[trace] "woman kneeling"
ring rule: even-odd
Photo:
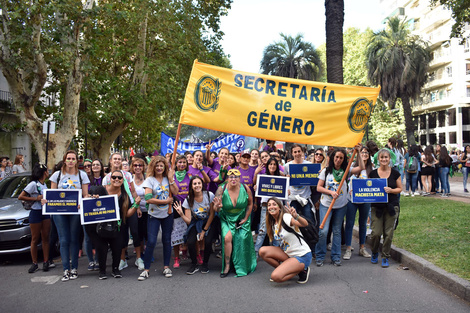
[[[308,245],[304,240],[298,228],[299,227],[305,227],[309,224],[306,219],[298,215],[296,211],[293,207],[287,207],[286,210],[280,200],[276,198],[270,198],[267,204],[268,214],[267,212],[266,223],[267,233],[271,241],[275,240],[280,242],[280,247],[266,246],[260,248],[259,254],[262,259],[275,268],[271,275],[271,280],[277,282],[283,282],[288,280],[298,274],[299,278],[297,282],[302,284],[307,282],[310,270],[309,266],[312,259],[312,254]]]

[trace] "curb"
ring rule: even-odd
[[[460,298],[470,303],[470,282],[446,271],[440,268],[428,261],[412,253],[397,247],[392,244],[391,249],[391,255],[392,259],[408,267],[416,272],[424,278],[430,281]],[[358,235],[358,227],[354,225],[353,234],[357,239]],[[366,243],[370,249],[370,239],[368,235],[366,238]]]

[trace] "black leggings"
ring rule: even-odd
[[[121,248],[126,248],[128,245],[129,237],[129,233],[128,229],[129,229],[133,239],[133,243],[134,247],[140,247],[141,241],[139,236],[138,227],[138,220],[137,213],[134,213],[131,217],[127,217],[126,219],[126,223],[122,223],[121,228],[122,239],[122,244]]]
[[[147,241],[148,240],[147,233],[148,216],[148,212],[142,212],[142,216],[139,218],[138,219],[138,231],[140,242],[144,241],[143,240]]]
[[[99,236],[96,232],[96,224],[88,224],[90,225],[85,225],[85,229],[92,242],[92,243],[95,248],[99,264],[99,269],[100,273],[106,273],[106,264],[108,249],[108,245],[110,246],[112,254],[112,269],[118,269],[119,264],[120,260],[121,250],[121,233],[115,238],[110,239]],[[121,231],[122,233],[122,226]]]
[[[197,241],[197,230],[194,224],[189,231],[187,235],[187,243],[190,256],[192,263],[195,264],[197,263],[197,251],[196,247]],[[208,263],[210,255],[212,252],[212,241],[215,227],[214,229],[213,225],[209,230],[205,236],[204,249],[204,258],[203,263],[206,264]],[[204,224],[203,228],[206,226]]]

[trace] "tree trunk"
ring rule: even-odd
[[[414,133],[414,128],[413,117],[410,103],[410,99],[407,97],[403,97],[401,98],[404,112],[405,123],[405,127],[407,138],[408,147],[409,146],[415,144],[416,144]]]
[[[123,124],[115,125],[113,124],[114,127],[112,131],[108,132],[102,133],[99,138],[90,141],[91,149],[93,152],[95,158],[99,158],[102,160],[103,164],[107,164],[109,160],[110,153],[111,147],[114,142],[121,133],[125,130],[129,123],[121,123]]]
[[[325,0],[326,30],[326,49],[327,71],[327,82],[332,83],[343,84],[343,35],[344,13],[344,0]]]

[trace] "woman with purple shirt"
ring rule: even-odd
[[[197,150],[193,152],[193,163],[192,165],[188,167],[188,173],[189,177],[196,176],[198,176],[202,178],[207,188],[208,184],[212,181],[217,182],[219,182],[219,178],[217,174],[208,167],[203,165],[203,155],[202,151],[198,150]]]
[[[186,157],[181,155],[176,158],[176,166],[175,171],[170,169],[169,175],[174,177],[174,182],[176,183],[170,185],[170,190],[174,198],[175,202],[183,203],[188,195],[190,183],[190,177],[188,174],[188,163]],[[173,246],[174,258],[174,263],[173,268],[180,268],[180,259],[179,255],[180,251],[180,247],[182,248],[183,244]],[[181,218],[178,212],[174,212],[174,219]],[[185,248],[181,250],[186,250]]]
[[[210,150],[212,147],[214,145],[209,143],[206,147],[206,158],[208,166],[211,167],[212,171],[218,175],[219,179],[219,183],[222,183],[225,179],[226,174],[231,167],[228,164],[228,158],[231,152],[226,148],[224,147],[219,150],[218,158],[213,159]],[[218,183],[214,181],[209,184],[209,191],[215,193],[218,187]],[[222,174],[220,173],[222,169]]]

